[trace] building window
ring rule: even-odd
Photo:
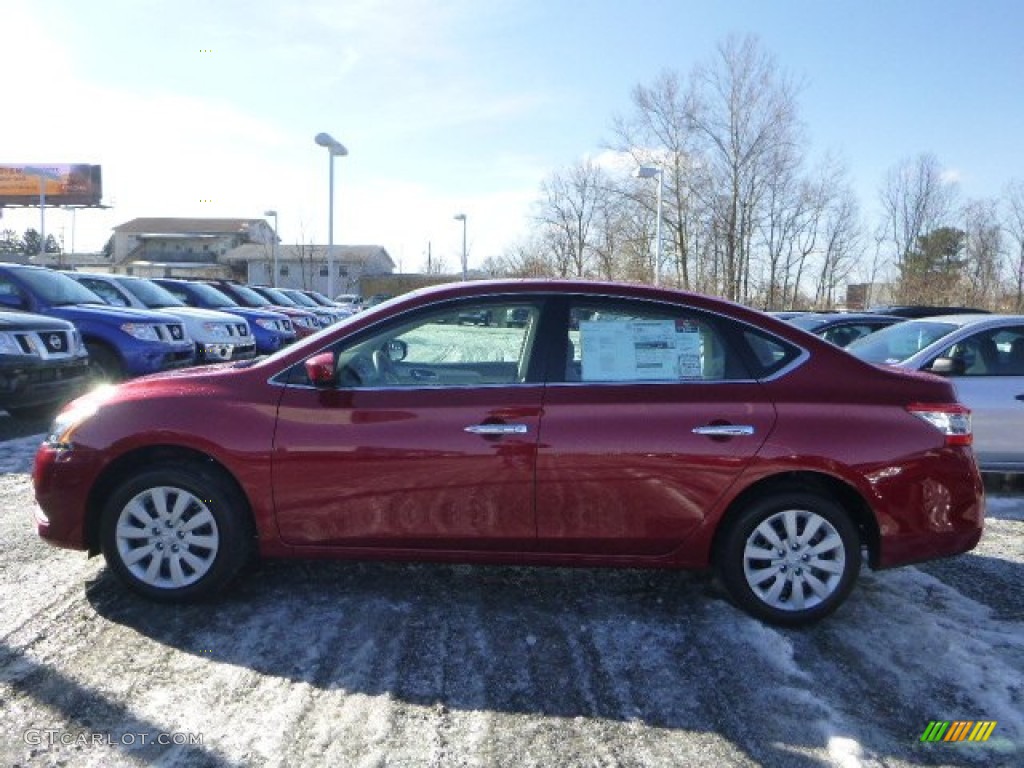
[[[283,264],[280,267],[279,271],[281,276],[288,276],[289,274],[289,269],[287,265]]]
[[[325,266],[321,266],[319,272],[320,276],[328,276],[328,268]]]

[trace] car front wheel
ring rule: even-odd
[[[102,516],[102,550],[109,567],[132,588],[149,598],[166,601],[185,601],[201,598],[218,591],[231,581],[248,559],[252,544],[247,506],[230,482],[207,466],[198,463],[181,466],[156,466],[124,481],[111,495]]]
[[[843,509],[833,501],[815,494],[796,492],[773,495],[748,505],[732,523],[726,533],[716,561],[718,575],[732,598],[740,607],[756,617],[773,624],[795,626],[815,621],[832,613],[847,597],[858,575],[860,566],[860,544],[857,528]]]

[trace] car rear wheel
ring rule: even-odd
[[[754,502],[745,508],[726,531],[716,562],[719,577],[734,601],[747,612],[769,623],[792,626],[813,622],[830,614],[845,600],[857,578],[860,566],[860,544],[857,528],[842,508],[832,500],[810,493],[795,492],[778,494]]]
[[[165,601],[186,601],[200,598],[218,591],[231,581],[247,560],[251,552],[252,537],[247,505],[235,488],[221,475],[203,464],[195,463],[182,466],[159,465],[126,480],[115,490],[103,511],[101,536],[104,557],[114,572],[133,589],[150,598]]]

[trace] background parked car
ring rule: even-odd
[[[258,547],[263,556],[339,556],[662,567],[715,568],[735,603],[764,620],[791,625],[820,619],[839,606],[854,584],[866,549],[872,567],[887,567],[960,553],[979,542],[985,499],[970,443],[970,422],[949,381],[866,364],[822,340],[764,314],[707,297],[640,286],[581,282],[499,281],[460,283],[421,291],[364,313],[263,360],[140,380],[78,400],[61,414],[35,460],[39,535],[62,546],[103,552],[112,571],[135,590],[157,600],[189,600],[229,584]],[[524,325],[459,325],[451,318],[482,313],[505,319],[516,309],[526,310]]]
[[[962,314],[989,314],[988,310],[970,307],[927,305],[882,305],[867,309],[866,312],[909,318],[919,318],[943,315]]]
[[[0,266],[0,304],[15,309],[23,309],[67,320],[77,327],[87,348],[92,372],[98,378],[114,380],[192,365],[195,358],[195,345],[179,320],[151,311],[109,306],[97,295],[63,273],[39,267],[6,264]]]
[[[870,313],[800,313],[784,319],[793,325],[811,332],[840,347],[845,347],[857,339],[904,320],[906,318]]]
[[[290,320],[282,314],[243,306],[209,284],[176,279],[159,278],[152,281],[189,306],[220,310],[242,317],[249,322],[258,354],[270,354],[293,342],[296,336]]]
[[[293,301],[287,304],[278,304],[248,286],[225,280],[214,280],[208,282],[235,301],[244,306],[278,312],[289,319],[298,337],[303,338],[317,332],[322,326],[319,318],[316,314],[295,306]]]
[[[273,288],[266,286],[248,286],[266,297],[271,301],[277,303],[285,301],[291,301],[295,307],[305,310],[314,314],[318,317],[321,327],[326,327],[342,319],[342,315],[334,309],[330,309],[322,306],[298,290],[283,288]]]
[[[215,310],[191,307],[160,286],[147,279],[129,276],[73,272],[68,275],[94,292],[111,305],[132,307],[163,312],[180,320],[196,345],[197,363],[212,363],[251,358],[256,355],[256,347],[248,322],[242,317]]]
[[[945,376],[955,385],[958,399],[971,409],[974,433],[974,449],[983,472],[1024,472],[1024,316],[983,314],[930,317],[906,321],[889,327],[855,342],[846,348],[850,353],[865,361],[908,369],[927,371]]]
[[[36,418],[47,414],[83,392],[90,383],[87,351],[80,335],[70,322],[58,318],[0,309],[0,407],[19,418]]]

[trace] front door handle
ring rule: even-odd
[[[526,424],[481,424],[464,427],[464,431],[472,434],[493,436],[495,435],[527,434],[528,428]]]
[[[1024,401],[1024,394],[1021,394],[1014,397],[1019,401]]]
[[[737,425],[726,424],[722,425],[711,425],[694,428],[691,433],[705,436],[726,437],[748,436],[754,434],[755,428],[750,425]]]

